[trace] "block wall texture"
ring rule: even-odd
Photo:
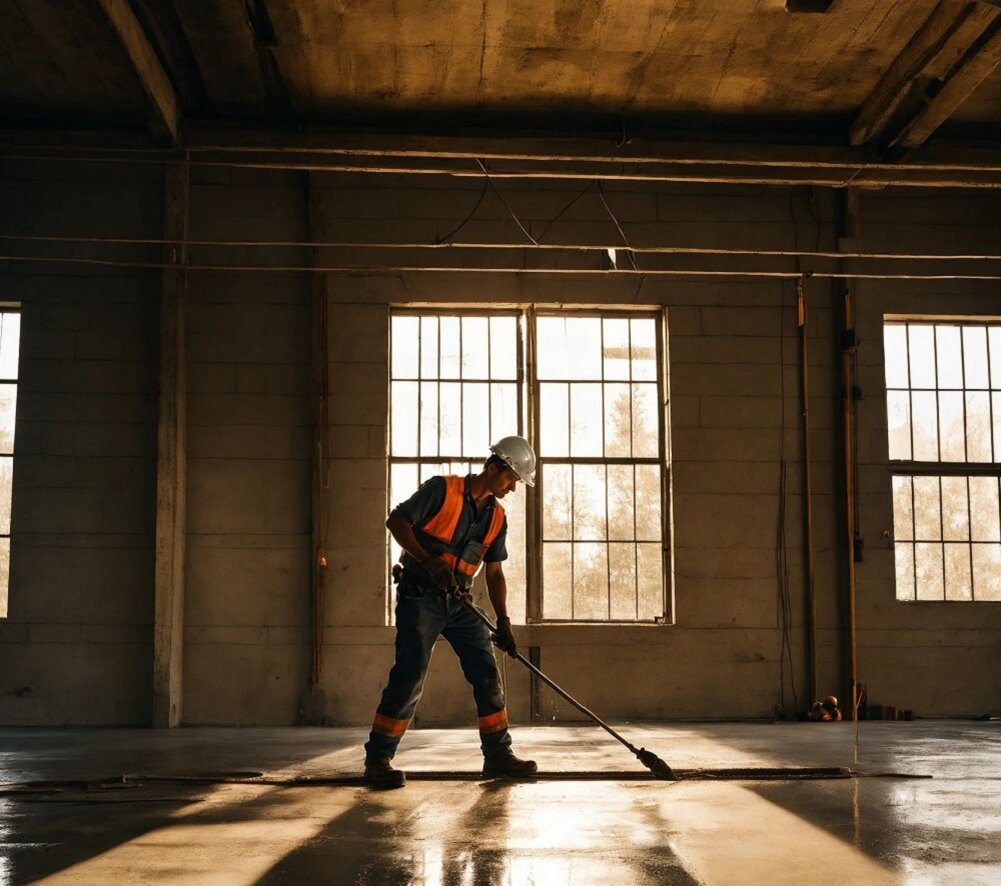
[[[12,546],[8,617],[0,620],[0,722],[7,724],[139,725],[150,721],[152,700],[153,541],[156,464],[156,393],[159,273],[134,269],[104,269],[72,264],[0,263],[0,300],[21,303],[22,323],[12,507]],[[63,167],[38,162],[0,166],[0,231],[18,234],[155,238],[162,233],[162,182],[157,168]],[[147,250],[132,257],[157,261]],[[63,255],[80,255],[72,246]]]
[[[668,310],[673,502],[673,624],[660,626],[522,626],[519,643],[538,648],[543,669],[609,718],[768,717],[777,704],[804,706],[804,480],[796,294],[793,282],[736,277],[536,276],[502,273],[372,272],[318,274],[328,311],[329,486],[324,498],[329,534],[321,681],[328,724],[368,723],[392,660],[394,630],[387,622],[387,499],[388,323],[394,305],[662,305]],[[25,320],[15,479],[11,615],[0,623],[0,723],[140,723],[149,722],[155,465],[157,273],[0,264],[3,298],[23,301]],[[412,266],[430,258],[417,250],[239,250],[192,245],[193,263],[274,266],[275,270],[192,272],[188,284],[188,507],[184,723],[226,725],[295,723],[309,671],[312,404],[310,397],[311,275],[278,270],[334,260]],[[857,566],[859,672],[872,700],[933,715],[972,715],[1001,709],[1001,604],[903,604],[894,598],[881,329],[883,313],[1001,314],[1001,291],[995,281],[871,281],[857,285],[860,378],[859,451],[865,561]],[[470,180],[195,170],[192,178],[190,236],[201,240],[436,242],[450,234],[471,242],[520,242],[522,235],[492,193],[476,207],[483,183]],[[631,242],[780,249],[832,249],[838,244],[834,193],[803,188],[607,185],[606,197]],[[826,280],[807,282],[819,693],[843,694],[847,681],[841,487],[839,292]],[[52,167],[4,166],[3,225],[20,231],[160,235],[162,187],[158,174],[118,174],[86,183]],[[863,194],[861,249],[906,252],[998,252],[1001,202],[987,193],[888,190]],[[593,189],[556,219],[584,184],[527,188],[503,182],[504,198],[536,239],[614,245],[619,235]],[[416,725],[474,724],[471,695],[446,644],[437,651]],[[512,720],[573,720],[579,716],[511,663],[506,670]],[[446,259],[472,268],[601,261],[601,257],[462,251]],[[785,660],[778,602],[777,539],[783,511],[792,617]],[[755,266],[755,259],[705,257],[692,264],[724,271]]]

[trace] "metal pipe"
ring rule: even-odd
[[[611,279],[617,276],[664,277],[753,277],[779,279],[800,279],[800,271],[725,270],[715,269],[647,269],[619,268],[612,270],[596,268],[460,267],[456,266],[364,265],[297,265],[220,265],[188,264],[185,269],[189,272],[328,273],[357,274],[367,276],[430,273],[542,275],[574,275],[601,276]],[[820,279],[840,278],[847,279],[920,280],[975,280],[992,281],[1001,280],[1001,274],[960,274],[876,273],[811,271],[808,276]],[[0,255],[0,261],[87,265],[150,270],[159,270],[173,266],[162,262],[143,262],[74,257],[56,257]]]
[[[1001,261],[1001,254],[944,254],[847,252],[818,250],[752,249],[728,247],[694,247],[665,245],[624,247],[620,244],[556,244],[546,243],[428,242],[305,241],[227,240],[186,240],[183,245],[234,248],[288,248],[442,250],[454,249],[571,251],[606,252],[613,249],[641,254],[718,255],[886,260],[975,261]],[[29,242],[86,243],[117,245],[177,245],[183,241],[158,238],[124,238],[40,235],[0,234],[0,240]]]
[[[813,530],[812,474],[812,455],[809,408],[808,338],[807,309],[804,288],[805,278],[800,275],[797,286],[798,323],[800,330],[801,391],[803,424],[804,509],[804,542],[806,558],[805,591],[806,656],[807,692],[809,702],[817,698],[816,663],[816,627],[815,572]]]

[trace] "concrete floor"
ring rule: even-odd
[[[860,724],[860,764],[854,765],[853,724],[720,724],[622,725],[622,733],[693,777],[674,782],[657,781],[622,747],[593,727],[515,728],[516,751],[536,759],[544,773],[598,774],[600,779],[543,778],[530,782],[482,781],[472,777],[480,765],[473,730],[419,730],[409,733],[396,762],[416,776],[403,791],[373,792],[350,781],[360,770],[363,729],[0,730],[0,883],[149,883],[522,884],[802,883],[807,882],[1001,884],[1001,722],[922,721]],[[853,766],[860,778],[715,780],[712,769]],[[457,773],[447,780],[432,780],[440,772]]]

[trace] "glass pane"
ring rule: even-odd
[[[978,326],[967,326],[962,329],[963,345],[963,357],[965,384],[966,389],[986,389],[990,386],[988,382],[987,343],[987,332],[986,327]]]
[[[895,476],[892,478],[894,525],[894,538],[899,541],[914,539],[913,530],[912,489],[911,477]]]
[[[608,566],[606,545],[599,543],[575,543],[574,548],[574,566],[573,581],[574,603],[573,618],[579,620],[604,620],[608,618]]]
[[[604,321],[604,340],[603,344],[604,376],[605,380],[630,380],[629,320],[612,318]]]
[[[18,362],[21,316],[19,312],[1,312],[0,317],[0,379],[16,379],[18,375]]]
[[[894,547],[895,555],[896,585],[896,599],[910,601],[915,600],[914,576],[913,545],[908,543],[896,543]]]
[[[911,456],[910,421],[910,394],[906,391],[887,391],[887,398],[889,459],[894,460],[910,460]]]
[[[440,414],[439,437],[440,441],[439,448],[442,455],[454,456],[461,453],[461,384],[453,382],[446,382],[439,385],[439,406]]]
[[[536,353],[537,375],[539,379],[568,379],[568,353],[567,319],[562,317],[538,317],[536,324]]]
[[[426,316],[421,318],[421,336],[420,351],[421,377],[427,379],[438,379],[440,370],[440,360],[438,348],[439,330],[439,318],[435,316]]]
[[[1001,544],[981,544],[973,546],[973,567],[974,599],[981,601],[1001,601]]]
[[[488,378],[489,365],[488,360],[488,340],[489,326],[487,317],[471,316],[461,318],[462,328],[462,378],[467,379],[479,379],[484,380]]]
[[[571,469],[569,465],[561,464],[545,464],[541,478],[541,486],[543,510],[543,540],[571,540]]]
[[[941,456],[943,461],[951,461],[962,462],[967,460],[966,456],[964,414],[964,394],[960,391],[939,392],[939,416],[941,432]]]
[[[1001,462],[1001,392],[992,392],[993,439],[993,456],[992,460],[995,462]]]
[[[610,581],[610,610],[612,620],[636,620],[637,616],[636,553],[634,544],[618,544],[608,545]]]
[[[0,458],[0,534],[9,536],[11,529],[12,478],[13,470],[13,458],[8,456]]]
[[[609,458],[626,458],[630,456],[631,431],[631,415],[630,384],[613,383],[604,385],[605,409],[605,456]]]
[[[417,456],[418,399],[418,382],[392,382],[392,426],[391,455],[401,457]]]
[[[636,466],[636,528],[637,538],[644,541],[659,541],[661,537],[661,480],[659,466],[644,464]]]
[[[540,456],[545,457],[565,457],[569,455],[569,423],[568,384],[545,383],[540,385]]]
[[[17,399],[17,384],[6,385],[0,385],[0,453],[13,453],[14,445],[16,409]]]
[[[969,477],[970,511],[972,524],[971,531],[973,541],[986,541],[991,542],[1001,540],[1001,530],[999,514],[999,479],[992,477]]]
[[[656,332],[655,321],[651,319],[632,319],[631,324],[631,337],[633,365],[632,370],[632,380],[637,381],[649,381],[656,382],[657,378],[656,367]]]
[[[409,316],[395,316],[392,320],[392,377],[398,379],[415,379],[418,375],[418,346],[420,335],[420,318]]]
[[[602,386],[596,383],[570,384],[571,414],[571,436],[570,441],[571,455],[577,457],[601,457],[603,450],[603,434],[604,424],[602,406]]]
[[[966,392],[967,426],[967,460],[971,462],[988,462],[992,460],[992,445],[991,441],[992,427],[990,411],[991,406],[990,395],[987,391]]]
[[[915,546],[917,577],[917,600],[944,600],[943,573],[943,555],[941,543],[925,543],[917,542]]]
[[[487,399],[488,385],[483,383],[463,383],[463,455],[473,459],[486,458],[489,454],[489,448],[492,442],[489,438],[489,405]]]
[[[602,366],[601,341],[601,318],[576,318],[568,319],[566,328],[568,337],[567,350],[567,364],[563,371],[563,377],[578,380],[597,380],[601,378]]]
[[[389,497],[390,507],[394,508],[410,497],[418,489],[418,469],[416,464],[392,464],[390,468],[390,480]],[[391,562],[395,562],[399,559],[401,551],[400,547],[390,535],[389,537]]]
[[[906,327],[901,324],[887,324],[884,328],[884,352],[886,383],[887,388],[896,388],[905,389],[909,386],[908,381],[906,333]]]
[[[909,363],[911,387],[929,389],[935,387],[934,339],[933,327],[929,325],[913,324],[908,326],[909,344]]]
[[[517,320],[513,317],[490,317],[490,372],[491,378],[513,380],[517,379]]]
[[[958,326],[939,325],[935,327],[936,333],[936,352],[938,385],[939,389],[948,389],[961,390],[963,385],[961,338],[961,332]]]
[[[444,316],[439,318],[440,325],[439,329],[440,343],[440,377],[454,379],[459,378],[460,368],[460,317]]]
[[[439,443],[438,434],[438,382],[420,382],[420,456],[435,456],[439,454],[438,447]]]
[[[914,477],[915,539],[922,541],[941,540],[940,490],[938,477]]]
[[[607,466],[609,506],[609,538],[622,541],[635,539],[634,526],[636,499],[633,487],[634,481],[634,467],[630,465],[614,465]]]
[[[1001,325],[992,326],[988,329],[990,373],[991,387],[996,390],[1001,390]]]
[[[8,614],[9,563],[10,553],[10,538],[2,538],[0,541],[0,618],[6,618]]]
[[[491,388],[491,421],[490,438],[492,443],[503,437],[516,434],[519,428],[517,411],[517,385],[510,383],[492,383]]]
[[[970,548],[968,544],[945,544],[945,594],[947,600],[972,600],[972,581],[970,567]]]
[[[633,458],[653,458],[659,456],[658,410],[657,384],[644,383],[632,385],[633,419]]]
[[[939,461],[937,422],[937,395],[933,392],[926,392],[916,391],[912,393],[913,443],[914,451],[913,458],[918,461]]]
[[[604,540],[606,535],[605,486],[605,465],[577,465],[572,468],[573,500],[572,508],[573,522],[573,536],[575,540],[590,541]]]
[[[507,582],[508,594],[507,604],[509,616],[515,624],[524,624],[526,620],[527,599],[526,560],[526,529],[525,514],[526,496],[520,487],[517,492],[508,495],[503,503],[508,519],[507,549],[509,558],[504,564],[504,571]]]
[[[941,477],[944,539],[955,541],[969,541],[969,508],[966,477]]]
[[[542,606],[543,619],[560,620],[569,620],[572,616],[572,589],[573,585],[571,543],[543,543],[543,566],[544,588]]]
[[[637,549],[639,596],[639,606],[638,619],[644,621],[664,616],[664,571],[661,545],[657,544],[638,544]]]

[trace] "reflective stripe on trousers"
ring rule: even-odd
[[[436,589],[426,589],[423,596],[399,595],[396,609],[396,658],[374,720],[369,739],[365,746],[367,757],[383,756],[392,758],[412,718],[422,693],[427,670],[437,637],[444,636],[458,656],[463,673],[472,688],[479,722],[482,751],[486,757],[504,752],[511,744],[503,693],[488,629],[457,600]]]

